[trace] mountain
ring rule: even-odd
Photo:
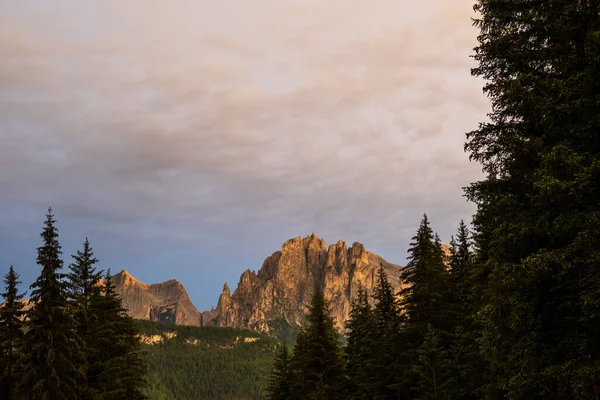
[[[138,319],[183,325],[201,326],[201,315],[192,303],[182,283],[174,279],[158,284],[149,284],[138,281],[127,270],[123,270],[111,278],[121,299],[123,306],[131,316]]]
[[[247,269],[241,276],[237,288],[232,294],[226,282],[216,308],[202,313],[202,325],[227,326],[265,332],[271,330],[279,322],[284,322],[290,325],[297,325],[301,323],[315,290],[321,290],[330,301],[337,328],[343,330],[344,323],[349,317],[351,301],[355,296],[360,284],[370,292],[375,285],[378,268],[382,267],[387,274],[390,282],[396,290],[400,289],[400,266],[389,263],[379,256],[366,250],[361,243],[354,243],[349,249],[345,242],[341,240],[327,247],[325,241],[313,234],[304,238],[298,237],[286,241],[281,248],[266,259],[258,273]]]
[[[174,323],[180,325],[230,327],[266,332],[300,325],[315,290],[321,290],[330,301],[337,328],[343,330],[344,322],[348,319],[352,301],[360,284],[370,292],[375,285],[378,268],[383,268],[395,290],[399,290],[400,266],[389,263],[379,256],[365,249],[361,243],[354,243],[350,248],[341,240],[327,247],[325,241],[313,234],[304,238],[298,237],[285,241],[280,250],[267,257],[258,273],[248,270],[243,272],[233,294],[226,282],[215,309],[200,313],[191,302],[183,285],[177,279],[158,284],[147,284],[139,281],[124,270],[112,277],[118,292],[123,300],[123,305],[135,319]]]

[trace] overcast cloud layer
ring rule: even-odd
[[[475,208],[462,197],[462,187],[480,177],[480,168],[462,150],[465,132],[475,129],[490,107],[481,92],[482,82],[469,76],[477,32],[471,25],[472,0],[332,0],[106,1],[0,1],[0,168],[0,272],[13,263],[28,287],[40,271],[34,261],[45,210],[50,205],[55,209],[66,261],[88,235],[104,268],[126,269],[146,283],[176,278],[182,281],[199,309],[215,305],[224,281],[235,287],[243,269],[259,269],[263,260],[289,238],[314,232],[328,241],[360,242],[389,261],[404,264],[409,241],[425,211],[445,242],[461,218],[469,220]]]

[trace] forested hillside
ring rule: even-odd
[[[268,336],[249,331],[230,328],[184,326],[137,320],[143,344],[143,355],[148,362],[149,372],[149,382],[148,397],[152,400],[179,400],[212,399],[216,400],[251,399],[263,399],[271,364],[280,342]]]

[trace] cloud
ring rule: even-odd
[[[488,109],[479,81],[470,77],[470,55],[476,33],[470,24],[471,2],[436,0],[417,5],[404,0],[288,1],[257,0],[251,3],[230,0],[216,3],[140,1],[58,2],[51,9],[41,3],[0,5],[0,88],[0,204],[6,211],[0,218],[0,236],[21,226],[38,227],[44,206],[52,203],[74,233],[94,232],[99,247],[111,250],[106,262],[120,264],[149,282],[172,277],[197,282],[207,275],[216,280],[202,285],[195,299],[203,307],[212,303],[224,279],[232,282],[243,268],[259,268],[262,259],[289,237],[314,232],[331,240],[360,241],[391,260],[402,264],[405,250],[423,212],[429,213],[436,229],[447,239],[461,217],[468,219],[474,208],[461,197],[461,187],[479,178],[480,170],[462,151],[464,133],[475,128]],[[1,262],[24,256],[0,245]],[[168,269],[157,268],[162,256],[171,264]]]

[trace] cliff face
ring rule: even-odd
[[[266,259],[258,273],[248,270],[241,275],[237,288],[232,295],[226,283],[216,309],[202,313],[202,325],[228,326],[263,331],[269,331],[269,322],[282,319],[291,324],[300,324],[315,291],[320,289],[331,303],[333,315],[335,319],[337,328],[342,329],[345,321],[349,318],[351,300],[356,296],[357,290],[360,284],[371,293],[376,281],[377,271],[382,266],[395,290],[400,290],[399,277],[400,267],[387,262],[380,257],[366,250],[362,244],[354,243],[349,249],[344,241],[339,241],[327,248],[324,241],[313,234],[305,238],[296,237],[285,242],[281,250],[274,253]]]
[[[124,270],[111,277],[117,292],[121,297],[123,306],[132,317],[140,319],[196,326],[201,326],[201,316],[189,298],[185,289],[179,281],[173,279],[159,284],[147,284],[139,281],[126,271]]]

